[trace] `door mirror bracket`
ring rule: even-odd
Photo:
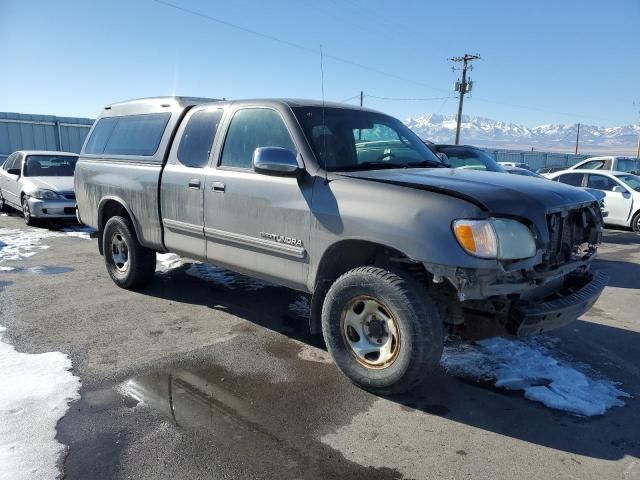
[[[19,168],[11,168],[7,170],[7,172],[8,174],[20,176],[20,175],[21,172]]]

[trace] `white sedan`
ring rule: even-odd
[[[65,152],[45,151],[17,151],[10,155],[0,167],[0,210],[6,207],[11,207],[22,211],[26,225],[34,225],[38,219],[70,219],[75,218],[74,170],[79,155]]]
[[[605,221],[609,224],[630,227],[636,232],[640,233],[640,176],[620,171],[588,170],[576,169],[574,170],[566,170],[546,175],[549,179],[578,187],[584,187],[599,190],[605,193],[605,205],[608,212],[608,216]]]

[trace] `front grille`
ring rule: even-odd
[[[562,264],[585,254],[581,246],[585,244],[596,244],[600,242],[602,227],[602,218],[598,203],[547,214],[547,224],[549,235],[549,244],[545,256],[545,265],[552,267]]]

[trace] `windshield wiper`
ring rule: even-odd
[[[424,161],[414,162],[410,162],[406,164],[407,169],[408,168],[424,168],[428,167],[439,168],[451,168],[444,164],[445,163],[429,160],[422,160]]]
[[[446,165],[442,163],[430,160],[425,160],[417,162],[398,163],[382,162],[377,162],[373,161],[369,162],[364,162],[359,164],[336,168],[335,171],[353,171],[373,169],[395,169],[418,168],[446,168]]]

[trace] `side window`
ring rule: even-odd
[[[170,113],[162,113],[160,114],[151,114],[120,117],[113,130],[104,150],[104,154],[147,156],[151,156],[155,154],[160,143],[165,128],[170,117]]]
[[[587,185],[590,188],[607,191],[612,191],[614,187],[618,185],[614,180],[606,176],[602,175],[589,175]]]
[[[582,169],[601,169],[604,165],[604,161],[602,160],[594,160],[592,161],[587,162],[579,167]]]
[[[184,130],[177,153],[178,159],[183,165],[190,167],[201,168],[207,165],[213,142],[223,113],[223,109],[218,109],[212,111],[202,110],[194,113],[189,120]]]
[[[11,165],[16,157],[18,155],[15,153],[13,153],[6,158],[4,163],[2,167],[2,169],[6,171],[7,170],[11,168],[12,168]]]
[[[558,181],[562,183],[578,187],[582,185],[583,174],[574,173],[570,174],[565,174],[558,177]]]
[[[104,118],[99,120],[86,145],[83,153],[96,154],[151,156],[156,153],[166,126],[171,115],[170,113],[158,113]]]
[[[222,166],[248,169],[252,168],[252,159],[254,150],[259,147],[279,147],[289,149],[295,154],[297,153],[292,140],[281,117],[276,111],[265,108],[251,108],[237,111],[232,120],[227,133],[220,162]]]
[[[118,117],[111,117],[107,118],[103,118],[99,119],[88,140],[84,148],[83,153],[92,154],[102,154],[104,151],[108,140],[118,120]]]

